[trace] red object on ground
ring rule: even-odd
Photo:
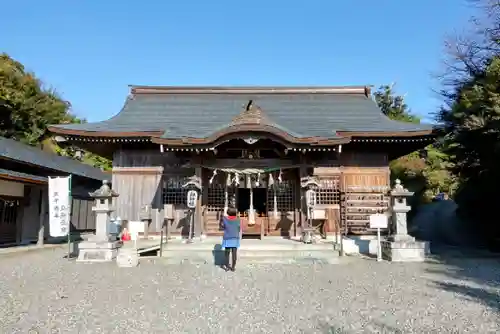
[[[130,241],[131,239],[131,238],[130,234],[126,228],[125,228],[122,234],[122,241]]]

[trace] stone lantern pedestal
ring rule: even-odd
[[[118,197],[118,194],[111,189],[108,184],[108,181],[105,180],[100,188],[94,192],[88,194],[95,199],[95,206],[91,209],[95,212],[96,226],[96,233],[87,240],[79,243],[78,248],[79,252],[77,261],[84,262],[107,262],[112,261],[117,257],[118,248],[122,246],[122,242],[114,235],[110,234],[111,213],[115,211],[112,205],[112,201],[113,197]]]
[[[414,237],[410,236],[407,231],[407,213],[412,209],[407,203],[407,198],[414,194],[403,187],[400,180],[396,180],[396,183],[391,192],[392,219],[391,226],[392,233],[386,240],[381,242],[382,254],[383,259],[395,262],[420,262],[424,261],[426,256],[429,252],[429,243],[422,241],[416,241]]]

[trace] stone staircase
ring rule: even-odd
[[[269,237],[263,240],[249,239],[243,239],[238,254],[238,264],[243,264],[266,263],[272,264],[281,263],[289,264],[298,263],[314,263],[331,264],[338,263],[338,251],[334,250],[334,244],[330,241],[323,241],[313,244],[306,244],[293,240],[284,239],[277,237]],[[198,239],[190,244],[185,242],[185,240],[171,240],[164,244],[162,252],[162,260],[170,264],[179,264],[183,263],[198,264],[212,264],[219,265],[223,263],[224,255],[224,251],[221,247],[220,243],[221,241],[220,237],[214,238],[209,238],[202,241]]]

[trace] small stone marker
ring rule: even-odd
[[[118,254],[116,258],[116,260],[118,267],[134,267],[138,266],[139,262],[139,254],[138,254],[136,249],[130,248],[123,248],[119,249]]]

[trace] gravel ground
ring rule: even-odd
[[[251,333],[487,333],[500,331],[500,261],[493,259],[467,259],[453,260],[446,263],[396,264],[356,258],[340,265],[241,265],[236,273],[227,273],[211,265],[168,265],[143,261],[139,267],[130,269],[117,268],[115,264],[82,264],[64,259],[64,249],[49,249],[34,252],[0,255],[0,333]]]

